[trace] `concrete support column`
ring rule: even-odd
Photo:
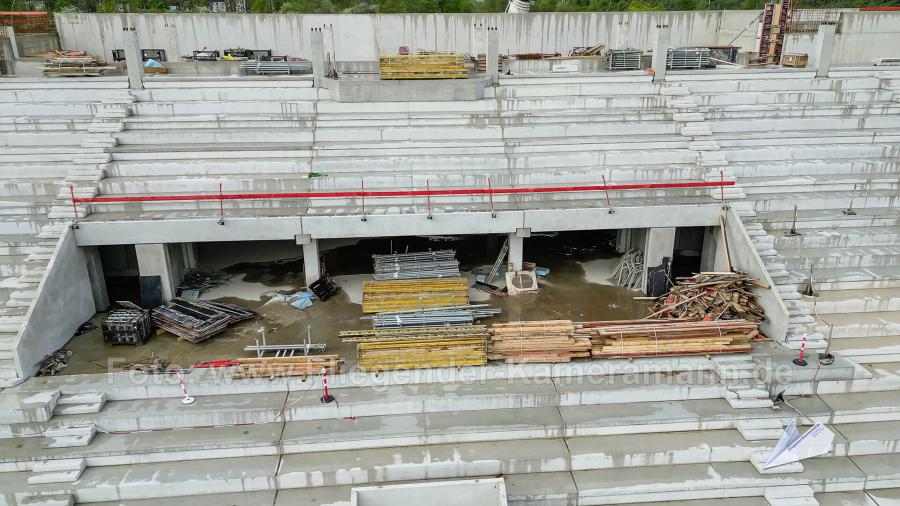
[[[134,28],[126,28],[123,28],[123,43],[126,60],[130,88],[138,90],[143,89],[143,78],[144,74],[142,54],[138,35]]]
[[[196,269],[198,264],[198,251],[195,243],[182,243],[181,245],[184,268],[188,270]]]
[[[491,86],[499,84],[499,69],[497,64],[499,56],[499,30],[495,27],[487,27],[487,46],[485,66],[487,76],[489,77]]]
[[[811,64],[816,70],[816,77],[827,77],[830,68],[835,36],[835,25],[820,25],[814,43],[813,54],[808,56],[810,56]]]
[[[99,250],[97,246],[83,248],[84,255],[96,311],[105,311],[109,306],[109,298],[105,281],[105,277]]]
[[[14,60],[18,60],[20,57],[18,50],[16,37],[14,29],[12,26],[6,26],[4,27],[7,39],[11,42],[11,50],[12,56]]]
[[[148,306],[156,302],[154,299],[157,288],[163,303],[175,297],[177,289],[183,277],[183,263],[179,244],[137,244],[135,248],[140,276],[142,303]]]
[[[303,250],[304,275],[307,288],[321,277],[321,265],[319,255],[318,241],[307,234],[295,235],[296,243],[302,246]]]
[[[669,41],[669,29],[668,25],[659,25],[657,33],[657,38],[654,47],[652,58],[652,67],[654,71],[653,81],[665,81]]]
[[[530,228],[519,228],[515,232],[508,235],[509,246],[508,255],[508,264],[507,269],[511,271],[519,271],[523,269],[523,261],[524,239],[530,237]]]
[[[324,82],[325,74],[325,61],[324,42],[322,28],[312,28],[310,32],[310,59],[312,64],[312,68],[315,87],[322,87]]]
[[[665,228],[648,228],[646,236],[644,250],[644,262],[645,266],[644,279],[645,293],[650,296],[660,296],[669,289],[668,279],[674,252],[676,230],[675,226]]]

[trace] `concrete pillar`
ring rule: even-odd
[[[106,285],[104,272],[98,246],[92,246],[83,248],[89,278],[96,311],[105,311],[109,306],[109,298]]]
[[[0,62],[0,72],[4,75],[12,76],[16,75],[16,60],[10,56],[14,54],[15,42],[5,38],[0,37],[0,44],[3,44],[0,48],[0,55],[2,55],[2,62]]]
[[[491,85],[495,85],[499,84],[499,69],[497,64],[499,55],[499,30],[495,27],[489,27],[487,30],[487,46],[485,66],[486,72],[486,76],[488,76]]]
[[[6,26],[4,27],[7,39],[11,42],[11,53],[14,60],[18,60],[20,57],[18,50],[16,37],[14,29],[12,26]]]
[[[182,243],[181,245],[184,268],[188,270],[196,269],[198,265],[198,250],[195,243]]]
[[[817,77],[827,77],[830,68],[833,49],[835,36],[835,25],[820,25],[814,43],[813,54],[809,55],[810,64],[815,68]]]
[[[669,42],[669,27],[666,25],[661,25],[658,28],[656,41],[654,47],[652,58],[652,67],[654,71],[653,81],[664,81],[666,76],[667,59]]]
[[[322,28],[312,28],[310,32],[310,59],[312,64],[312,68],[315,87],[322,87],[324,82],[325,74],[325,64],[324,41]]]
[[[701,258],[700,270],[706,272],[710,271],[717,272],[726,270],[727,265],[720,227],[714,226],[705,228]]]
[[[165,244],[137,244],[135,248],[140,276],[142,303],[149,306],[153,301],[156,289],[163,303],[175,297],[177,289],[183,277],[183,268],[182,257],[180,253],[180,245],[176,244],[169,245]]]
[[[123,36],[122,36],[128,74],[130,87],[137,90],[143,89],[143,78],[144,74],[142,54],[138,35],[134,28],[126,28],[123,28]]]
[[[515,232],[508,235],[509,246],[508,255],[508,262],[507,269],[511,271],[520,271],[523,267],[523,260],[524,238],[530,237],[530,228],[519,228]]]
[[[646,236],[644,250],[644,283],[645,293],[650,296],[660,296],[669,289],[668,278],[672,261],[674,254],[676,227],[667,227],[665,228],[648,228]]]
[[[307,234],[295,235],[296,243],[302,246],[303,250],[304,275],[307,288],[321,277],[321,265],[319,255],[318,241]]]

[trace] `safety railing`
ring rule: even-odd
[[[131,203],[148,202],[195,202],[212,201],[219,202],[220,224],[225,220],[225,201],[266,200],[270,201],[308,199],[357,198],[361,200],[362,220],[366,221],[366,199],[409,197],[425,197],[429,218],[431,218],[432,199],[453,196],[483,196],[491,212],[495,217],[494,196],[505,196],[600,192],[604,194],[607,206],[613,214],[613,204],[609,192],[615,191],[693,189],[698,188],[720,188],[720,202],[725,205],[725,187],[735,185],[734,181],[725,181],[723,172],[720,172],[720,181],[695,181],[685,182],[608,184],[604,175],[603,184],[564,186],[508,187],[495,188],[489,177],[485,188],[462,188],[432,189],[427,179],[425,189],[366,190],[362,179],[358,190],[289,192],[247,193],[225,193],[221,182],[216,193],[196,194],[126,195],[107,195],[91,197],[76,197],[74,187],[70,185],[71,201],[75,220],[80,219],[77,204]]]

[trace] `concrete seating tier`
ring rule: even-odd
[[[693,500],[713,498],[768,497],[772,487],[807,486],[822,493],[876,491],[893,485],[900,429],[896,392],[866,391],[872,388],[900,388],[897,363],[878,377],[819,382],[819,391],[841,390],[793,399],[776,410],[763,406],[737,409],[721,398],[722,388],[712,366],[691,358],[681,361],[686,372],[673,375],[648,373],[648,381],[635,384],[624,375],[586,377],[570,376],[464,383],[447,382],[384,386],[349,386],[341,375],[335,376],[334,392],[342,404],[322,405],[302,381],[263,383],[239,381],[227,385],[208,379],[217,371],[200,371],[187,377],[197,403],[187,408],[180,403],[180,388],[168,378],[158,378],[167,385],[118,384],[76,376],[31,380],[2,394],[61,402],[67,393],[95,387],[132,400],[108,400],[99,412],[76,415],[57,414],[58,408],[28,416],[32,421],[7,424],[0,442],[0,497],[11,504],[37,496],[70,497],[79,503],[122,501],[126,504],[193,496],[195,501],[228,498],[229,505],[262,498],[270,491],[303,504],[344,502],[351,486],[504,475],[514,504],[596,504],[646,503],[666,499]],[[773,447],[783,424],[797,416],[805,426],[814,421],[828,422],[837,435],[832,454],[803,462],[799,469],[760,472],[754,462]],[[94,425],[96,432],[83,446],[67,446],[50,434],[31,438],[8,437],[23,428]],[[85,470],[72,480],[41,484],[31,480],[52,463],[81,459]],[[621,361],[602,364],[613,370],[630,365]],[[636,367],[654,367],[652,358],[636,361]],[[714,365],[747,357],[717,357]],[[4,412],[6,423],[23,413]],[[45,396],[48,387],[65,393]]]

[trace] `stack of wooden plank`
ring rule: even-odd
[[[312,376],[319,375],[324,368],[328,374],[339,374],[343,360],[336,355],[317,355],[313,356],[242,358],[237,359],[239,369],[232,377],[236,379],[247,378],[265,377]]]
[[[434,79],[468,78],[468,72],[466,68],[464,55],[458,54],[418,54],[416,55],[393,55],[380,57],[380,76],[382,80]]]
[[[44,63],[42,70],[45,76],[99,76],[104,70],[113,69],[113,66],[107,66],[105,61],[96,56],[88,55],[82,51],[51,51],[48,55]]]
[[[468,287],[465,278],[454,278],[407,280],[369,281],[363,282],[363,313],[369,313],[414,310],[432,308],[443,308],[468,304]]]
[[[359,367],[365,371],[378,371],[399,369],[441,367],[452,367],[468,365],[484,365],[486,361],[486,346],[487,334],[485,326],[467,326],[465,327],[409,328],[402,329],[351,331],[340,332],[340,336],[343,342],[357,342],[357,356]]]
[[[768,284],[751,278],[747,274],[731,272],[702,272],[693,276],[676,278],[676,283],[668,293],[657,298],[653,304],[649,318],[703,319],[724,320],[740,319],[756,322],[765,321],[765,312],[757,302],[752,288],[769,288]]]
[[[576,335],[576,327],[571,320],[551,320],[549,321],[534,321],[516,322],[492,325],[490,332],[491,338],[488,358],[504,360],[508,363],[553,362],[568,362],[574,357],[590,357],[591,343],[588,338]]]
[[[742,320],[728,321],[671,321],[662,323],[658,320],[635,320],[633,321],[591,322],[591,327],[583,327],[589,331],[580,334],[591,335],[591,357],[596,358],[616,358],[679,355],[730,353],[751,351],[750,341],[759,338],[758,324]]]

